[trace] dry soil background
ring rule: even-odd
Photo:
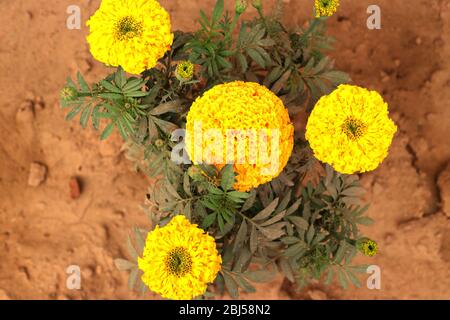
[[[69,31],[65,26],[67,5],[75,4],[81,6],[83,22],[98,8],[99,1],[78,0],[0,0],[2,23],[0,33],[0,299],[85,299],[136,298],[126,288],[126,275],[117,271],[113,265],[113,258],[125,255],[124,239],[132,225],[145,225],[146,219],[138,208],[143,199],[148,182],[144,177],[132,171],[129,164],[120,151],[121,143],[119,137],[102,143],[91,129],[83,131],[75,122],[67,123],[57,101],[59,92],[67,75],[74,75],[78,69],[91,81],[96,81],[109,71],[91,58],[85,39],[87,29]],[[332,54],[338,67],[348,72],[356,83],[382,92],[388,102],[400,130],[393,144],[389,158],[376,172],[362,176],[368,191],[367,200],[372,203],[370,215],[378,222],[366,232],[379,241],[380,254],[371,260],[360,258],[360,262],[378,264],[382,271],[382,290],[354,289],[344,290],[315,284],[297,294],[282,277],[260,287],[259,294],[243,295],[244,298],[359,299],[450,298],[450,72],[450,0],[344,0],[338,14],[329,23],[331,33],[337,38],[336,49]],[[194,29],[199,7],[209,11],[214,0],[161,0],[162,4],[171,12],[174,29]],[[302,25],[311,11],[312,0],[285,0],[288,23]],[[82,291],[66,290],[66,267],[72,264],[80,265],[82,274]],[[370,31],[366,28],[367,6],[378,3],[382,10],[382,30]],[[36,162],[44,165],[48,170],[45,182],[36,188],[28,185],[30,165]],[[82,182],[82,193],[79,199],[71,200],[68,181],[75,176]]]

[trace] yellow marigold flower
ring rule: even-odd
[[[309,118],[306,130],[306,138],[309,142],[317,159],[329,164],[337,171],[346,174],[371,171],[377,168],[382,161],[387,157],[388,151],[397,128],[393,121],[388,116],[388,106],[377,92],[350,85],[342,85],[329,95],[323,97],[318,101]]]
[[[315,5],[316,17],[318,18],[320,17],[331,16],[336,12],[339,5],[339,0],[315,0]]]
[[[378,250],[378,246],[376,242],[372,240],[367,238],[364,238],[357,241],[357,247],[360,252],[367,256],[372,257],[376,254]]]
[[[155,0],[103,0],[99,8],[86,24],[90,27],[90,33],[87,38],[91,52],[95,59],[112,66],[122,66],[125,71],[136,75],[147,69],[153,68],[170,48],[173,41],[169,13]]]
[[[234,189],[244,192],[270,181],[279,175],[287,163],[293,148],[293,138],[294,128],[290,120],[288,112],[279,98],[267,88],[257,83],[237,81],[215,86],[195,101],[191,107],[187,117],[186,149],[192,161],[196,164],[202,163],[213,164],[220,169],[227,163],[233,163],[237,175]]]
[[[185,216],[177,215],[167,225],[161,228],[158,226],[148,234],[142,258],[138,258],[139,269],[143,271],[142,281],[153,291],[165,298],[177,300],[189,300],[204,294],[207,288],[207,284],[213,282],[221,268],[222,259],[217,250],[214,238],[207,234],[195,224],[191,224]]]
[[[192,79],[194,72],[194,66],[192,62],[188,61],[183,61],[179,63],[178,64],[175,73],[176,76],[179,81],[188,81]]]

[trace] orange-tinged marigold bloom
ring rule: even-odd
[[[293,140],[294,128],[290,120],[289,115],[280,98],[264,86],[256,83],[236,81],[215,86],[195,101],[191,107],[187,117],[186,149],[192,161],[196,164],[203,163],[214,164],[220,169],[227,163],[233,163],[237,176],[234,188],[239,191],[248,191],[270,181],[279,175],[289,160],[293,147]]]

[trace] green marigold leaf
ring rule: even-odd
[[[114,129],[115,125],[115,123],[112,123],[108,124],[102,133],[100,137],[101,140],[104,140],[110,136]]]
[[[260,221],[265,219],[271,215],[273,213],[279,202],[279,198],[277,198],[271,202],[268,206],[257,214],[252,220],[256,222],[256,221]]]
[[[235,280],[241,289],[242,288],[245,292],[249,293],[253,293],[256,292],[256,289],[243,277],[238,275],[236,275],[234,279],[236,279]]]
[[[247,230],[248,230],[246,221],[244,220],[243,220],[237,234],[236,233],[236,237],[234,241],[233,252],[236,252],[243,244],[247,236]]]
[[[222,168],[221,173],[221,185],[222,189],[226,191],[231,190],[235,182],[235,173],[232,164],[228,164]]]
[[[202,228],[206,230],[207,229],[215,222],[217,215],[217,213],[213,213],[209,215],[203,220],[202,227]]]
[[[236,282],[231,275],[224,271],[222,274],[225,282],[225,286],[228,292],[233,299],[237,299],[239,295],[238,287]]]
[[[79,71],[77,74],[77,80],[79,84],[82,91],[86,93],[91,91],[88,85],[83,77]]]
[[[126,83],[126,77],[123,68],[119,66],[116,72],[115,73],[114,81],[118,88],[123,88]]]

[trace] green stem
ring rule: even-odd
[[[257,7],[257,11],[259,16],[262,21],[267,32],[269,31],[269,30],[266,18],[264,15],[264,13],[262,7],[258,8]]]
[[[317,18],[313,19],[308,28],[302,36],[303,38],[307,38],[320,24],[325,18]]]
[[[166,81],[169,82],[170,76],[170,69],[172,61],[172,53],[169,53],[168,58],[167,64],[166,67]]]
[[[255,226],[255,227],[259,229],[260,227],[260,226],[245,215],[240,211],[238,211],[238,214],[245,220],[249,222]]]
[[[229,30],[228,31],[225,37],[225,41],[227,44],[229,48],[231,45],[230,40],[231,42],[232,35],[236,27],[238,20],[240,16],[240,14],[236,13],[233,19],[232,23]]]

